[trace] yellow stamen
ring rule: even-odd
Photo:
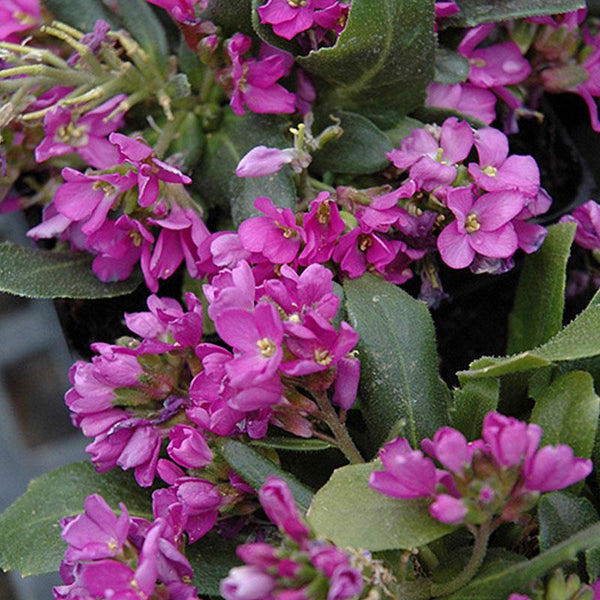
[[[481,226],[475,213],[469,213],[466,217],[464,226],[467,233],[473,233],[479,230]]]
[[[107,182],[100,180],[98,180],[93,183],[92,188],[94,191],[101,190],[105,192],[103,193],[107,196],[115,194],[117,190],[114,186]]]
[[[498,169],[493,166],[489,165],[482,169],[482,172],[491,177],[495,177],[497,174]]]
[[[288,0],[288,5],[293,8],[297,8],[305,6],[307,4],[307,0]]]
[[[316,363],[322,366],[328,366],[332,363],[333,358],[328,350],[322,349],[324,350],[315,350],[314,354],[314,358]]]
[[[358,240],[359,238],[359,249],[363,252],[365,252],[372,246],[373,242],[370,236],[366,235],[359,235]]]
[[[268,338],[263,338],[255,342],[260,350],[261,355],[266,358],[271,358],[276,352],[277,348],[274,342]]]

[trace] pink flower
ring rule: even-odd
[[[460,474],[470,462],[472,453],[465,438],[461,433],[454,429],[449,427],[443,427],[435,433],[433,441],[425,438],[421,443],[422,448],[431,456],[437,460],[446,468],[455,473]]]
[[[115,146],[106,139],[107,135],[113,132],[123,124],[122,113],[118,114],[109,121],[105,120],[119,105],[125,96],[119,95],[104,103],[93,110],[75,120],[70,109],[57,106],[47,113],[44,119],[44,127],[45,137],[35,149],[35,158],[38,163],[53,157],[75,152],[90,165],[98,169],[113,167],[119,160],[119,154]]]
[[[241,178],[248,177],[261,177],[278,172],[284,165],[292,162],[293,158],[293,152],[289,150],[281,150],[277,148],[271,148],[261,145],[252,149],[241,159],[236,168],[236,176]]]
[[[312,27],[320,11],[330,8],[339,4],[336,0],[305,0],[301,2],[300,0],[269,0],[266,4],[258,8],[261,23],[267,23],[273,25],[273,30],[275,34],[288,40],[290,40],[300,33],[309,29]]]
[[[399,438],[384,445],[379,454],[385,470],[372,472],[369,481],[369,486],[379,492],[391,497],[406,499],[431,496],[435,493],[437,478],[434,463],[417,450],[412,450],[406,439]]]
[[[576,208],[572,213],[561,218],[561,222],[574,222],[577,226],[575,234],[575,240],[578,245],[589,250],[600,249],[600,206],[595,201],[591,200]]]
[[[146,0],[168,11],[175,20],[184,23],[195,20],[195,5],[202,3],[203,0]]]
[[[232,62],[233,93],[230,104],[234,114],[244,115],[244,104],[251,112],[273,114],[287,114],[295,112],[295,95],[276,82],[281,78],[290,74],[291,66],[289,58],[281,54],[273,54],[262,60],[252,59],[244,59],[243,55],[249,51],[251,46],[251,38],[241,33],[236,33],[231,39],[228,45],[227,50]]]
[[[275,264],[284,264],[292,262],[297,256],[302,240],[302,229],[297,226],[294,214],[290,208],[283,209],[275,206],[270,198],[258,197],[253,205],[266,216],[260,216],[247,219],[240,224],[238,231],[239,238],[243,246],[247,251],[259,253]]]
[[[491,92],[468,83],[458,83],[450,85],[431,83],[427,89],[427,104],[431,106],[443,108],[453,109],[461,113],[472,116],[489,125],[496,117],[495,107],[496,101],[496,96]]]
[[[172,459],[178,464],[186,468],[199,468],[204,467],[211,463],[213,458],[213,454],[201,433],[195,428],[186,425],[178,424],[169,432],[170,442],[167,448],[167,452]]]
[[[507,467],[517,467],[534,454],[539,444],[542,434],[542,429],[536,424],[528,424],[511,417],[506,417],[498,413],[488,413],[483,421],[482,436],[489,448],[492,455],[498,464]]]
[[[231,569],[228,576],[220,582],[220,594],[227,600],[262,600],[270,597],[271,592],[278,586],[276,580],[261,569],[254,566],[247,565]]]
[[[435,15],[436,19],[440,18],[444,18],[461,11],[454,1],[435,1]]]
[[[525,481],[524,485],[526,490],[545,492],[562,489],[586,478],[592,470],[593,466],[591,460],[574,457],[573,449],[565,444],[555,446],[545,446],[536,453],[528,458],[524,469]]]
[[[41,20],[41,12],[39,0],[3,0],[0,6],[0,40],[4,41],[11,40],[13,34],[28,30],[38,25]]]
[[[438,494],[434,502],[430,505],[429,510],[431,516],[442,523],[455,524],[461,523],[464,519],[467,513],[467,508],[460,499],[447,494]]]
[[[453,268],[458,269],[470,266],[477,253],[487,257],[506,258],[512,256],[518,247],[518,240],[513,225],[509,222],[523,209],[524,201],[522,195],[516,192],[492,192],[475,199],[471,188],[457,188],[448,193],[447,205],[456,217],[440,234],[437,241],[438,250],[444,262]]]

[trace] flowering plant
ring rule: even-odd
[[[27,235],[37,246],[0,244],[0,290],[20,296],[84,301],[115,298],[118,312],[107,326],[114,335],[85,344],[69,331],[81,356],[71,367],[65,401],[73,423],[87,439],[90,462],[68,465],[42,476],[0,516],[0,567],[32,575],[58,570],[63,582],[51,592],[56,600],[191,600],[220,596],[227,600],[600,599],[599,442],[600,304],[600,210],[593,196],[593,174],[577,146],[600,131],[596,98],[600,97],[600,10],[580,0],[455,0],[4,0],[0,9],[0,212],[24,211],[32,223]]]

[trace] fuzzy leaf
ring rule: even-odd
[[[576,456],[586,458],[591,458],[597,427],[600,405],[600,399],[595,393],[593,379],[589,373],[581,371],[575,371],[564,375],[552,383],[536,401],[530,420],[540,425],[544,431],[541,443],[545,445],[567,444],[573,448]]]
[[[322,451],[336,446],[334,446],[326,441],[315,439],[307,439],[292,437],[267,437],[262,439],[254,440],[251,443],[252,446],[271,448],[278,450],[302,452],[309,452]]]
[[[531,592],[530,586],[535,579],[542,576],[563,563],[574,560],[579,552],[596,547],[600,538],[600,522],[572,536],[532,559],[513,564],[508,564],[498,569],[491,569],[487,572],[483,572],[462,589],[448,597],[448,600],[505,600],[512,593],[522,593],[526,594]]]
[[[367,464],[351,465],[335,470],[329,481],[316,493],[308,513],[309,522],[319,535],[331,540],[340,547],[350,546],[374,551],[412,548],[427,544],[453,531],[453,527],[438,522],[429,515],[427,508],[429,502],[423,499],[403,500],[392,498],[379,493],[368,486],[369,475],[382,467],[377,462]]]
[[[227,576],[230,569],[242,563],[235,553],[237,545],[245,543],[247,539],[224,538],[214,533],[210,533],[197,542],[189,546],[186,550],[186,555],[194,571],[192,583],[198,588],[198,595],[220,597],[220,581]]]
[[[446,408],[449,392],[438,373],[435,333],[431,316],[425,304],[416,300],[399,288],[373,275],[367,274],[344,283],[348,319],[360,337],[358,348],[361,365],[360,395],[362,408],[374,443],[378,446],[384,442],[392,430],[397,429],[400,423],[404,422],[403,434],[415,448],[422,438],[431,436],[440,427],[448,423]]]
[[[546,342],[561,329],[564,305],[566,277],[566,268],[575,231],[575,223],[559,223],[550,228],[546,239],[540,251],[527,257],[518,285],[514,309],[509,318],[509,333],[507,353],[513,354],[534,348]]]
[[[230,466],[250,485],[258,491],[264,484],[267,478],[272,475],[278,476],[288,484],[298,506],[302,511],[306,512],[312,500],[313,492],[258,451],[243,443],[235,440],[223,438],[218,441],[218,445],[220,453]]]
[[[430,0],[353,0],[346,28],[333,47],[320,49],[297,59],[302,67],[327,82],[330,86],[326,96],[326,102],[333,106],[361,113],[372,118],[377,124],[384,114],[397,116],[409,112],[423,103],[425,99],[425,88],[432,81],[435,44],[433,29],[434,15],[434,2]]]
[[[390,140],[385,133],[378,128],[368,119],[358,114],[344,111],[334,111],[330,113],[341,120],[340,124],[344,132],[341,137],[326,144],[323,149],[314,154],[312,166],[320,172],[331,171],[335,173],[354,174],[369,174],[377,172],[386,167],[389,163],[386,153],[390,152],[393,148]],[[323,120],[322,124],[325,128],[329,123]]]
[[[252,32],[251,13],[252,9],[251,4],[251,0],[211,0],[206,8],[201,15],[203,19],[209,20],[222,27],[227,34],[232,34],[237,32],[241,32],[249,34]]]
[[[114,283],[104,283],[97,278],[91,269],[92,258],[89,254],[81,252],[53,252],[23,247],[4,241],[0,246],[0,291],[31,298],[69,298],[88,299],[116,297],[129,293],[136,289],[141,282],[141,274],[136,272],[126,281]]]
[[[462,432],[468,440],[472,441],[481,437],[481,431],[484,418],[488,412],[496,410],[499,402],[500,382],[496,379],[469,380],[463,388],[453,390],[453,403],[449,413],[452,426]]]
[[[538,515],[540,530],[540,550],[544,551],[568,538],[572,534],[591,526],[598,521],[598,514],[593,505],[585,498],[580,498],[566,492],[559,491],[543,495],[538,507]]]
[[[118,0],[119,11],[125,27],[144,50],[151,55],[164,70],[166,63],[169,51],[166,35],[163,27],[152,9],[145,0]]]
[[[467,26],[471,27],[486,22],[493,22],[539,15],[546,15],[566,12],[585,7],[585,2],[581,0],[495,0],[491,2],[484,0],[457,0],[456,2],[461,9],[459,13],[451,18],[452,23],[462,27]]]
[[[101,19],[114,25],[114,21],[111,14],[103,4],[102,0],[44,0],[44,4],[54,18],[78,29],[84,33],[91,32],[96,21]]]
[[[60,518],[82,513],[85,498],[92,493],[99,493],[113,509],[118,510],[118,502],[123,502],[131,515],[151,519],[152,513],[150,494],[138,486],[131,475],[118,470],[102,475],[98,474],[89,462],[81,462],[64,466],[43,475],[29,484],[28,490],[0,515],[0,567],[4,570],[19,570],[22,576],[37,575],[58,570],[66,545],[61,538]]]
[[[469,72],[469,63],[465,58],[456,52],[444,47],[439,47],[436,49],[434,71],[434,82],[441,84],[450,85],[462,82],[466,80]]]
[[[202,162],[196,174],[199,191],[208,202],[230,207],[233,220],[236,226],[249,217],[259,214],[252,205],[258,196],[267,196],[279,207],[294,207],[296,202],[296,192],[290,169],[286,167],[274,175],[257,178],[238,178],[235,174],[236,167],[243,156],[252,148],[261,144],[271,147],[284,148],[292,144],[284,135],[287,122],[279,117],[251,114],[241,117],[229,113],[224,119],[221,129],[213,133],[206,133],[206,144]]]

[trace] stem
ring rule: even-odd
[[[334,195],[336,192],[335,188],[315,178],[309,177],[309,182],[312,187],[317,190],[323,191],[327,191]]]
[[[432,584],[431,589],[433,596],[443,596],[451,594],[465,586],[475,575],[481,566],[486,554],[489,539],[491,531],[490,522],[486,520],[475,533],[475,543],[471,557],[463,570],[455,579],[443,584]]]
[[[205,71],[203,77],[199,94],[199,99],[201,103],[206,103],[209,101],[211,92],[215,84],[214,77],[214,70],[207,66]]]
[[[176,114],[172,120],[168,121],[164,126],[154,147],[154,151],[158,158],[162,159],[165,153],[178,133],[179,128],[187,115],[186,111],[181,111]]]
[[[323,416],[325,421],[333,434],[339,448],[343,453],[351,464],[360,464],[365,462],[350,436],[345,426],[340,423],[338,416],[324,392],[320,391],[314,392],[314,396]]]

